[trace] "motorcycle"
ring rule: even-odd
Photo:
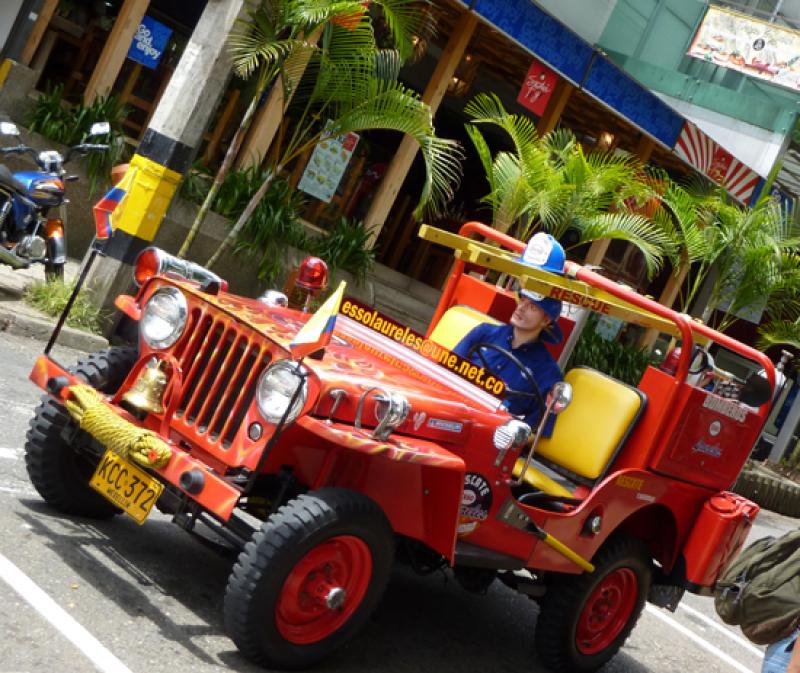
[[[68,149],[65,156],[54,150],[38,151],[22,143],[11,147],[0,147],[0,155],[31,154],[40,170],[12,172],[6,165],[0,163],[0,263],[19,269],[27,268],[33,263],[44,264],[46,280],[63,280],[66,257],[65,221],[66,213],[65,182],[77,180],[79,176],[66,174],[64,167],[72,158],[96,151],[107,151],[110,145],[82,142]],[[107,121],[93,124],[86,138],[108,134],[111,130]],[[0,121],[0,135],[18,137],[20,132],[14,123]]]

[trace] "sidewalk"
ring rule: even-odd
[[[5,333],[31,338],[46,343],[50,336],[57,320],[44,314],[25,303],[22,299],[25,289],[28,285],[44,279],[44,266],[36,264],[27,269],[16,271],[5,265],[0,265],[0,334]],[[100,336],[65,326],[62,330],[57,342],[61,346],[88,352],[99,350],[108,346],[107,340]],[[65,271],[66,282],[71,282],[78,273],[80,263],[69,259]]]

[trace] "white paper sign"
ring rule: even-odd
[[[298,186],[304,192],[329,204],[343,176],[359,140],[359,136],[354,133],[348,133],[343,136],[337,137],[326,137],[316,146],[306,167]]]

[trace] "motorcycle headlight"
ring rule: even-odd
[[[293,422],[298,416],[306,401],[308,386],[306,378],[303,374],[299,363],[287,360],[282,360],[267,369],[261,377],[256,391],[257,406],[263,417],[270,423],[278,423],[286,412],[298,388],[301,389],[290,409],[286,419],[287,424]]]
[[[153,294],[144,307],[140,322],[140,331],[145,342],[151,349],[165,349],[175,344],[182,334],[186,325],[188,313],[188,306],[184,296],[177,288],[167,287],[159,290]]]

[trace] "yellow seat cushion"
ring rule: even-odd
[[[572,493],[560,484],[541,472],[533,466],[529,466],[525,473],[524,482],[531,486],[537,490],[542,491],[550,495],[561,497],[571,497]],[[516,462],[512,471],[513,477],[518,478],[524,466],[525,462],[525,458],[519,458]]]
[[[430,340],[449,350],[453,350],[458,343],[476,326],[483,323],[488,323],[498,325],[500,321],[471,307],[463,305],[457,305],[449,308],[442,316],[430,336]]]
[[[586,368],[575,368],[566,373],[565,380],[571,384],[573,392],[572,402],[558,417],[551,437],[540,440],[536,448],[536,454],[586,479],[595,480],[604,472],[614,453],[638,416],[643,400],[638,391],[600,372]]]

